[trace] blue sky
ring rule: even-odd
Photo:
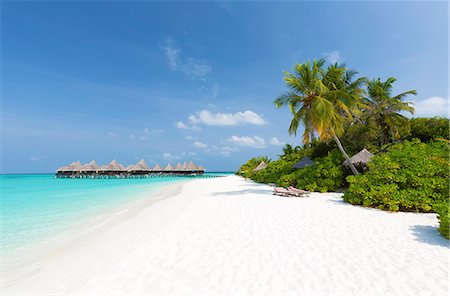
[[[288,110],[274,108],[272,100],[285,91],[282,71],[292,69],[295,64],[309,59],[325,57],[330,61],[344,62],[363,76],[385,78],[392,76],[399,78],[394,91],[417,90],[419,95],[410,99],[416,102],[417,116],[448,115],[448,10],[446,2],[241,2],[53,2],[2,2],[2,97],[1,102],[2,172],[52,172],[61,165],[77,160],[85,162],[95,158],[99,164],[115,159],[124,164],[136,163],[142,157],[150,164],[193,160],[211,170],[234,170],[250,157],[261,155],[276,156],[284,143],[300,143],[300,137],[290,137],[287,132],[290,119]]]

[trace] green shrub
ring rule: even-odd
[[[281,186],[288,186],[293,185],[299,188],[311,191],[317,191],[321,192],[334,191],[341,187],[344,179],[344,176],[342,166],[343,158],[339,150],[332,150],[326,157],[320,158],[315,160],[315,164],[302,169],[298,169],[291,173],[280,177],[277,183]]]
[[[256,173],[252,171],[263,161],[267,163],[270,163],[270,159],[266,157],[261,156],[259,157],[255,157],[249,160],[239,168],[236,174],[246,178],[252,178]]]
[[[433,139],[438,138],[442,138],[449,139],[449,128],[450,120],[446,118],[435,117],[433,118],[414,118],[410,120],[411,126],[411,133],[410,138],[417,138],[424,142],[427,142]]]
[[[443,142],[432,142],[428,144],[416,140],[391,146],[387,153],[378,154],[368,163],[369,171],[358,176],[347,176],[349,187],[344,196],[344,200],[353,204],[393,211],[431,212],[435,204],[447,202],[449,190],[449,164],[448,160],[449,146]]]
[[[440,224],[438,229],[441,234],[446,238],[449,239],[450,234],[449,231],[450,218],[449,215],[450,209],[450,205],[447,201],[447,203],[439,204],[434,207],[435,212],[438,213],[438,217],[439,221]]]
[[[290,161],[282,159],[278,159],[280,160],[273,161],[269,163],[267,168],[255,173],[252,179],[257,182],[264,183],[275,183],[278,181],[279,177],[283,175],[288,174],[293,171],[292,166],[297,161]]]

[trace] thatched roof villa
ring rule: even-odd
[[[308,166],[313,165],[316,163],[305,155],[303,158],[292,166],[292,168],[297,169],[304,168]]]
[[[268,166],[264,161],[260,161],[262,162],[254,169],[253,168],[253,172],[257,172],[262,170],[268,167]]]
[[[174,168],[170,162],[164,169],[157,163],[151,169],[144,160],[142,159],[135,164],[131,164],[126,167],[115,160],[113,160],[108,164],[98,166],[95,160],[85,164],[81,164],[79,161],[70,163],[68,166],[63,166],[58,169],[56,175],[57,177],[80,178],[92,178],[115,177],[125,178],[132,177],[139,177],[155,175],[200,175],[204,173],[205,169],[201,166],[197,166],[193,161],[183,163],[185,164],[178,163]]]
[[[365,148],[359,152],[351,157],[350,158],[351,163],[355,165],[367,165],[367,164],[374,155],[371,153]],[[343,163],[343,165],[348,166],[350,165],[346,159]]]

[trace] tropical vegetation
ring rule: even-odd
[[[388,153],[380,153],[374,156],[368,165],[369,169],[365,174],[348,177],[349,186],[344,196],[344,200],[353,204],[393,211],[431,212],[436,204],[442,204],[448,200],[449,186],[448,174],[449,166],[448,158],[449,152],[449,145],[442,142],[421,143],[418,139],[413,141],[405,141],[390,147]]]
[[[385,80],[359,77],[357,72],[338,64],[327,65],[323,59],[296,65],[293,73],[285,72],[283,77],[289,90],[274,100],[276,107],[288,107],[291,114],[291,121],[287,131],[292,135],[296,135],[301,125],[303,127],[302,144],[297,146],[288,144],[282,148],[282,153],[278,159],[272,161],[266,157],[254,157],[240,167],[238,174],[258,182],[271,183],[286,187],[291,185],[311,191],[344,191],[344,200],[352,204],[392,211],[437,212],[440,220],[440,232],[448,239],[449,211],[449,119],[436,117],[432,118],[409,118],[404,115],[414,113],[414,105],[406,100],[417,93],[414,89],[396,94],[392,94],[396,79],[391,77]],[[366,164],[343,166],[343,162],[364,148],[376,155]],[[297,169],[291,167],[304,157],[309,157],[315,164]],[[253,171],[263,161],[269,165],[261,171]]]

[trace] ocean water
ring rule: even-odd
[[[142,199],[149,198],[150,193],[164,186],[192,180],[192,178],[174,177],[131,179],[56,179],[53,174],[31,175],[0,175],[0,202],[1,210],[0,215],[1,225],[2,257],[16,256],[24,253],[27,248],[66,234],[95,216],[108,211],[122,207],[128,203]]]

